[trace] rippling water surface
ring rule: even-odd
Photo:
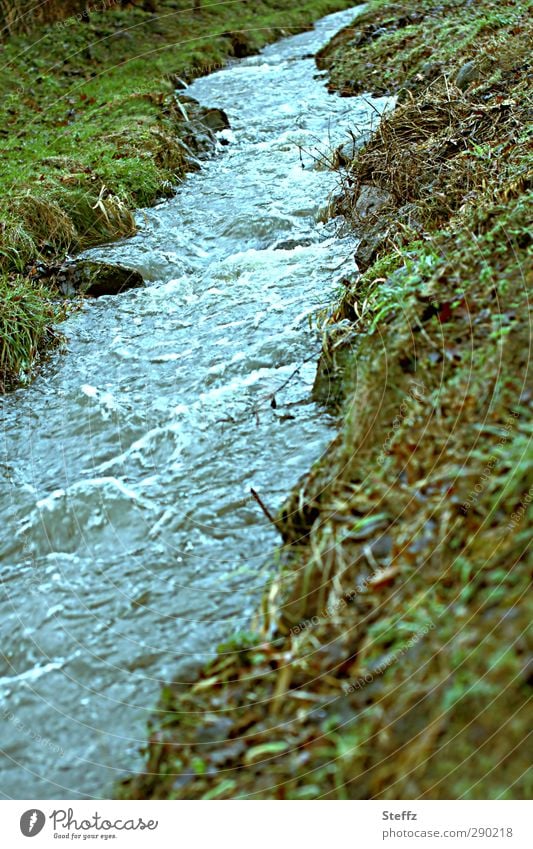
[[[268,556],[278,538],[248,493],[253,485],[274,509],[333,436],[329,418],[309,400],[319,342],[309,325],[309,316],[330,301],[337,280],[353,266],[351,243],[317,221],[317,212],[337,180],[330,171],[314,167],[316,156],[348,138],[348,128],[369,126],[373,110],[384,105],[329,95],[310,55],[353,18],[353,10],[325,18],[312,32],[282,41],[256,56],[194,83],[188,92],[207,105],[225,108],[233,125],[216,157],[184,182],[176,198],[139,214],[140,231],[135,238],[91,253],[141,270],[149,287],[92,303],[62,326],[68,337],[68,351],[29,388],[4,398],[0,458],[1,516],[1,590],[0,747],[4,752],[0,776],[1,793],[13,798],[65,798],[106,797],[114,781],[140,764],[138,751],[163,682],[189,679],[193,668],[211,655],[218,641],[246,628],[268,575]],[[277,393],[275,410],[268,399],[300,365],[300,371]]]

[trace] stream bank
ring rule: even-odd
[[[226,644],[191,685],[166,687],[151,725],[144,770],[116,788],[122,798],[283,798],[430,799],[529,798],[528,717],[532,685],[529,591],[532,487],[529,282],[531,179],[526,120],[529,102],[530,26],[525,16],[529,3],[422,3],[414,20],[408,3],[375,2],[318,57],[330,70],[331,87],[346,96],[370,89],[400,93],[398,108],[384,117],[376,134],[340,171],[341,191],[329,207],[342,213],[359,238],[361,274],[345,281],[343,294],[330,310],[315,394],[341,410],[339,432],[323,457],[300,482],[276,519],[284,539],[278,576],[269,584],[252,630]],[[365,194],[383,202],[362,204]]]
[[[198,155],[210,148],[204,114],[197,114],[183,90],[187,83],[291,33],[305,30],[319,17],[353,5],[347,0],[306,0],[290,10],[282,0],[258,0],[252,4],[234,2],[207,4],[195,14],[189,1],[159,0],[157,15],[138,7],[125,9],[113,2],[103,12],[98,4],[89,4],[89,19],[74,15],[25,35],[15,35],[0,43],[1,58],[0,77],[0,153],[2,161],[0,183],[0,394],[31,378],[37,366],[61,341],[53,326],[71,312],[71,305],[61,300],[61,292],[39,273],[40,263],[57,265],[68,255],[136,233],[134,210],[170,196],[187,173],[198,168]]]
[[[129,239],[87,251],[83,260],[125,265],[143,277],[147,285],[87,303],[63,324],[69,355],[42,370],[33,383],[2,398],[2,454],[0,458],[1,561],[0,628],[0,710],[7,721],[0,724],[0,784],[13,798],[108,798],[116,780],[142,768],[139,749],[161,688],[191,682],[225,637],[245,634],[274,565],[270,556],[278,536],[250,493],[252,487],[274,513],[303,472],[318,458],[332,437],[333,419],[310,399],[321,336],[312,316],[328,305],[352,265],[353,236],[338,236],[334,222],[316,222],[325,196],[336,188],[336,174],[323,165],[330,148],[343,143],[354,120],[368,127],[389,100],[349,101],[329,95],[311,56],[355,14],[350,10],[319,21],[313,30],[273,44],[260,54],[192,83],[189,93],[203,103],[216,103],[227,112],[232,128],[224,148],[187,177],[174,197],[137,213],[138,233]]]

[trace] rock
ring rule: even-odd
[[[379,250],[384,244],[388,236],[388,228],[377,225],[376,226],[365,230],[354,254],[355,261],[360,272],[366,271],[373,263],[377,255]]]
[[[67,296],[84,295],[95,297],[106,295],[116,295],[133,288],[139,288],[145,285],[142,275],[138,272],[120,265],[104,263],[88,260],[72,260],[66,262],[61,266],[49,268],[44,276],[48,278],[49,283],[57,287],[61,293]]]
[[[222,109],[202,107],[196,100],[187,96],[180,96],[178,103],[183,119],[180,135],[182,141],[194,156],[210,153],[217,146],[218,140],[215,134],[222,130],[230,128],[230,123],[226,114]]]
[[[326,205],[321,208],[318,215],[318,220],[325,223],[334,218],[342,216],[348,219],[351,213],[351,198],[349,194],[343,191],[331,197]]]
[[[216,108],[202,108],[199,112],[197,119],[212,132],[216,132],[221,130],[230,128],[230,122],[224,110]]]
[[[313,244],[313,240],[310,238],[293,238],[291,239],[282,239],[275,242],[271,247],[272,250],[292,251],[299,247],[307,247]]]
[[[470,84],[476,81],[480,78],[480,69],[475,61],[470,61],[461,67],[455,79],[455,85],[462,91],[466,90]]]
[[[436,78],[439,74],[442,74],[443,69],[441,63],[434,61],[427,61],[422,64],[419,72],[423,79],[428,80],[432,80]]]
[[[201,170],[202,164],[188,144],[186,144],[184,140],[177,137],[175,139],[176,144],[184,151],[190,170],[195,171]],[[197,146],[195,146],[195,150],[197,153]],[[211,141],[210,144],[212,146]]]
[[[392,201],[392,195],[387,191],[369,184],[362,184],[355,207],[355,211],[359,218],[365,218],[377,214],[381,209]]]
[[[416,203],[406,203],[397,210],[397,219],[405,224],[409,229],[413,230],[422,231],[423,227],[421,221],[419,220],[420,210]]]
[[[207,154],[213,151],[216,144],[215,135],[202,124],[191,121],[184,123],[182,140],[195,155]]]
[[[179,98],[180,103],[184,104],[188,104],[195,107],[199,107],[201,108],[198,100],[188,95],[180,95]]]

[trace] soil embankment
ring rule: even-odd
[[[528,798],[526,746],[531,685],[529,618],[524,601],[529,582],[528,551],[532,485],[527,272],[530,254],[531,166],[527,133],[531,31],[527,16],[531,3],[417,3],[375,2],[317,58],[330,72],[330,86],[348,97],[365,91],[398,93],[398,106],[384,118],[372,139],[352,156],[338,156],[342,190],[330,205],[332,213],[343,213],[361,239],[356,256],[359,267],[329,316],[316,393],[339,409],[339,432],[326,457],[301,481],[277,520],[284,537],[283,566],[267,593],[254,630],[224,646],[191,688],[166,688],[148,743],[145,773],[124,783],[118,793],[127,798]]]

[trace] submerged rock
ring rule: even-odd
[[[221,130],[230,128],[230,122],[224,110],[217,108],[202,108],[197,115],[197,120],[213,132],[216,132]]]
[[[98,262],[90,260],[70,260],[59,266],[50,266],[40,270],[40,277],[50,285],[55,287],[64,295],[70,297],[81,295],[96,297],[107,295],[117,295],[130,289],[144,286],[144,279],[139,272],[120,265]]]

